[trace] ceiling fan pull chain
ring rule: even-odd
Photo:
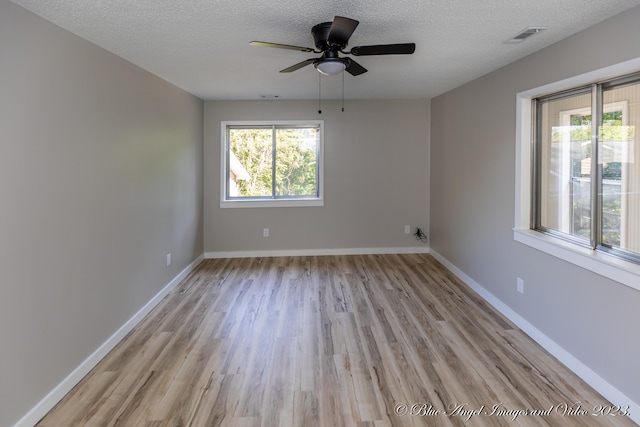
[[[342,75],[342,102],[341,111],[344,112],[344,86],[345,76],[343,72]]]
[[[320,114],[322,113],[321,106],[321,75],[322,74],[318,73],[319,84],[318,85],[318,105],[319,109],[318,110],[318,114]]]

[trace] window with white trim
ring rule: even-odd
[[[592,249],[620,257],[632,262],[640,263],[640,152],[636,127],[640,122],[640,73],[623,77],[533,99],[534,126],[532,225],[534,230]]]
[[[222,122],[222,146],[221,207],[313,206],[323,206],[323,154],[323,121],[314,121],[238,122]]]
[[[634,75],[640,71],[640,57],[516,93],[516,135],[515,196],[513,239],[520,243],[640,291],[640,266],[629,243],[612,245],[614,252],[605,247],[591,247],[591,234],[587,245],[578,243],[570,232],[538,230],[535,225],[536,198],[535,171],[538,167],[534,153],[535,127],[535,99],[544,99],[550,94],[568,94],[578,88],[590,86],[595,82],[603,82],[603,86],[628,90],[633,86]],[[639,122],[636,102],[628,98],[626,103],[618,104],[625,99],[615,99],[616,92],[602,97],[602,110],[622,108],[624,117],[624,104],[627,108],[627,118],[621,118],[622,126],[634,126],[634,139],[627,142],[632,145],[624,149],[629,157],[624,167],[621,160],[620,186],[626,188],[620,202],[621,222],[626,224],[620,227],[621,235],[626,233],[632,240],[637,238],[639,217],[636,209],[629,204],[638,202],[638,185],[631,181],[639,179],[637,169],[640,165],[640,136],[635,130]],[[562,106],[563,117],[574,114],[585,115],[583,106]],[[621,79],[611,80],[611,76],[626,76],[631,76],[624,85]],[[584,160],[579,153],[573,156],[575,162]],[[630,253],[632,257],[626,257],[623,253]],[[581,170],[579,178],[585,178]],[[606,159],[600,153],[598,158]],[[579,214],[583,212],[570,208]],[[589,216],[589,223],[594,217]],[[597,99],[593,105],[598,105]]]

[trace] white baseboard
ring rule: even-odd
[[[376,254],[429,253],[429,248],[425,246],[416,246],[414,247],[396,247],[374,248],[347,248],[325,249],[310,249],[288,250],[241,251],[211,252],[205,252],[205,259],[230,258],[272,257],[293,256],[314,256],[337,255],[355,255]]]
[[[640,405],[633,401],[559,345],[479,284],[435,250],[431,249],[429,253],[496,309],[500,312],[568,368],[607,399],[614,405],[629,406],[629,418],[640,425]]]
[[[21,419],[13,427],[32,427],[43,417],[113,349],[144,317],[204,259],[204,255],[201,255],[185,268],[148,302],[132,317],[123,325],[60,383],[52,390]]]

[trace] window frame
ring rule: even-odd
[[[578,266],[640,291],[640,265],[622,257],[613,255],[607,251],[579,245],[555,235],[535,230],[533,196],[537,190],[532,174],[534,166],[533,161],[536,148],[533,138],[536,131],[533,117],[534,99],[551,94],[571,90],[599,82],[605,82],[638,72],[640,68],[640,57],[555,82],[516,93],[516,116],[515,201],[513,239],[518,242]]]
[[[532,169],[531,220],[531,229],[557,238],[562,239],[583,247],[589,247],[589,241],[584,239],[549,228],[542,225],[541,211],[542,197],[539,183],[535,176],[540,177],[542,173],[542,148],[538,140],[541,129],[541,121],[536,119],[541,113],[541,103],[538,101],[542,98],[546,101],[551,101],[577,95],[581,95],[592,92],[590,86],[584,86],[539,97],[532,99],[532,116],[531,121],[533,129],[532,137]],[[593,154],[593,136],[591,143]]]
[[[251,208],[274,207],[297,207],[324,206],[324,120],[274,120],[272,121],[221,121],[221,162],[220,185],[220,208]],[[285,196],[277,197],[273,196],[251,197],[229,197],[229,171],[230,163],[228,129],[233,128],[270,128],[274,131],[278,128],[286,128],[317,127],[319,131],[319,138],[316,150],[316,196]],[[272,160],[272,167],[275,160],[275,151]]]

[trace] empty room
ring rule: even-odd
[[[640,421],[640,131],[640,0],[599,1],[479,2],[339,2],[163,1],[0,0],[0,427],[89,426],[635,426]]]

